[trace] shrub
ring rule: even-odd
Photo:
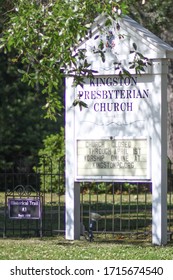
[[[41,187],[41,191],[48,192],[54,192],[59,194],[63,194],[65,189],[64,176],[64,156],[65,152],[64,135],[64,128],[61,128],[60,133],[58,134],[52,134],[46,137],[44,141],[44,148],[40,149],[39,153],[39,165],[38,170],[40,174]]]

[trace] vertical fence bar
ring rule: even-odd
[[[61,229],[61,203],[60,194],[57,194],[58,198],[58,203],[57,207],[58,215],[58,231],[62,230]]]
[[[59,159],[58,164],[58,175],[57,173],[58,179],[58,183],[59,181],[58,188],[58,194],[57,192],[58,199],[58,203],[57,207],[58,215],[57,214],[58,218],[57,216],[58,220],[58,231],[60,231],[61,227],[61,202],[60,197],[61,191],[60,187],[61,181],[61,159]]]
[[[90,227],[91,219],[91,188],[92,184],[89,189],[89,194],[88,192],[89,198],[89,222],[88,229]]]
[[[50,228],[51,236],[53,233],[53,177],[52,179],[53,175],[52,161],[53,160],[49,159],[48,169],[47,173],[48,171],[48,176],[50,176],[50,193],[51,191],[50,196],[50,217],[51,223]],[[50,172],[49,173],[49,168],[50,168]],[[50,167],[49,166],[50,164]]]
[[[147,188],[145,185],[144,189],[145,201],[145,216],[144,219],[145,217],[144,223],[145,233],[147,230]]]
[[[130,232],[131,218],[131,184],[128,189],[128,231]]]
[[[137,183],[137,192],[136,196],[137,194],[136,205],[136,214],[137,212],[136,219],[136,231],[138,237],[138,228],[139,224],[138,226],[139,220],[138,221],[139,217],[139,183]]]
[[[7,220],[6,222],[7,216],[6,218],[7,214],[7,195],[6,197],[7,191],[7,178],[6,177],[7,175],[5,171],[5,179],[4,177],[5,181],[4,179],[5,187],[5,198],[4,213],[4,221],[3,234],[3,238],[7,237],[6,236],[6,224]]]
[[[120,185],[120,231],[122,231],[122,182]]]
[[[83,235],[83,231],[84,219],[84,208],[83,193],[84,190],[83,189],[83,185],[81,182],[80,185],[80,221],[82,229],[82,232],[81,232]]]
[[[114,237],[115,225],[115,186],[113,182],[112,187],[112,194],[113,198],[112,203],[112,233]]]
[[[96,188],[96,211],[99,215],[98,202],[99,204],[99,195],[98,188]],[[96,231],[98,231],[99,230],[98,223],[97,221],[96,223]]]
[[[105,209],[104,213],[105,211],[104,217],[105,215],[105,221],[104,225],[105,229],[104,227],[105,235],[106,237],[107,227],[107,186],[106,184],[105,197]]]

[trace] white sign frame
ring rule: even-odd
[[[121,137],[116,137],[112,139],[108,138],[99,138],[91,139],[81,138],[76,140],[75,147],[75,163],[76,161],[75,168],[75,180],[76,182],[85,181],[96,181],[101,182],[99,181],[105,182],[115,181],[127,182],[125,181],[129,180],[132,182],[140,181],[141,182],[146,182],[151,181],[152,168],[151,159],[151,137],[125,137],[119,138]],[[147,150],[146,154],[147,168],[146,175],[135,175],[131,176],[127,175],[114,175],[116,176],[110,175],[78,175],[78,145],[78,141],[114,141],[112,140],[121,141],[125,141],[146,140],[146,146]]]
[[[105,62],[102,61],[98,54],[93,53],[92,49],[95,45],[99,46],[100,31],[98,25],[104,26],[108,16],[100,15],[94,22],[92,29],[92,37],[88,40],[81,43],[79,47],[87,50],[88,61],[91,66],[91,70],[98,70],[96,77],[118,75],[114,64],[117,60],[117,52],[118,50],[118,61],[122,61],[122,66],[126,68],[128,58],[134,42],[137,42],[137,51],[150,59],[151,65],[147,72],[138,74],[135,85],[137,90],[142,89],[146,91],[146,98],[133,98],[138,102],[132,103],[124,102],[125,100],[122,87],[121,95],[122,103],[118,106],[118,102],[109,102],[110,105],[103,105],[107,102],[103,102],[102,107],[98,108],[99,105],[95,105],[95,110],[92,116],[92,106],[96,97],[88,98],[87,96],[83,98],[78,90],[74,86],[73,81],[73,77],[66,77],[66,93],[65,98],[66,116],[66,127],[65,131],[66,147],[66,192],[65,196],[66,210],[66,239],[73,240],[80,239],[80,182],[83,181],[76,177],[76,141],[81,138],[86,138],[90,139],[94,138],[127,137],[151,137],[151,158],[150,162],[151,166],[152,197],[152,243],[156,245],[163,245],[167,244],[167,124],[167,87],[168,59],[173,57],[173,48],[127,16],[122,18],[121,23],[121,33],[126,34],[125,39],[122,44],[117,50],[117,41],[115,46],[110,42],[112,47],[105,46]],[[75,98],[79,98],[83,102],[87,101],[88,108],[79,108],[72,106]],[[112,20],[112,25],[115,26],[116,21]],[[112,181],[118,181],[118,178],[112,179]],[[133,90],[125,83],[129,90]],[[136,74],[130,70],[131,75]],[[95,39],[97,34],[99,39]],[[116,113],[111,114],[112,111]],[[136,181],[143,181],[138,179]]]

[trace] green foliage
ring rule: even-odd
[[[91,36],[91,25],[97,15],[105,13],[116,18],[128,12],[145,26],[158,35],[167,28],[171,29],[173,16],[172,7],[172,0],[165,1],[157,0],[144,1],[128,0],[72,0],[34,0],[30,1],[26,0],[18,0],[12,1],[6,0],[2,2],[2,6],[0,12],[2,16],[1,22],[3,22],[3,33],[0,39],[0,47],[7,53],[12,52],[13,56],[12,61],[16,63],[20,61],[25,67],[19,70],[23,81],[34,87],[37,84],[41,85],[42,92],[45,96],[45,102],[42,106],[46,111],[48,117],[55,119],[58,117],[58,113],[62,110],[62,102],[59,93],[59,89],[62,88],[62,79],[65,73],[74,77],[74,84],[82,85],[84,76],[92,76],[93,73],[83,51],[78,51],[76,48],[81,41]],[[132,62],[131,68],[135,68],[137,73],[143,71],[148,63],[141,53],[137,53],[136,60]],[[103,60],[105,59],[103,52],[97,49]],[[80,109],[87,104],[80,104],[77,99]],[[124,69],[124,73],[128,74],[127,70]]]
[[[143,54],[141,54],[141,53],[137,51],[137,47],[136,43],[133,43],[133,50],[129,53],[134,54],[134,58],[132,62],[129,63],[130,65],[129,69],[135,69],[136,73],[137,74],[141,74],[141,73],[146,71],[147,66],[151,65],[151,63],[148,58],[143,56]]]
[[[41,182],[41,190],[45,192],[54,192],[58,194],[63,194],[65,190],[64,175],[64,155],[65,151],[64,136],[64,130],[62,127],[59,134],[52,134],[46,137],[44,141],[44,146],[39,152],[39,169],[37,170],[42,175],[40,176]],[[43,175],[46,174],[46,176]]]
[[[13,51],[5,54],[0,49],[0,85],[1,83],[0,92],[0,169],[3,166],[10,166],[13,162],[21,157],[27,157],[32,161],[34,157],[42,146],[42,140],[49,134],[59,131],[59,127],[63,124],[63,114],[59,115],[58,116],[56,123],[45,118],[46,114],[42,109],[46,101],[46,96],[41,94],[42,86],[36,83],[33,88],[30,86],[21,82],[22,72],[25,68],[25,65],[22,65],[20,59],[16,60],[17,50],[13,48]],[[0,0],[0,25],[1,39],[3,36],[4,28],[8,21],[8,17],[13,11],[16,1],[4,0]],[[59,100],[63,105],[63,84],[62,87],[58,89]]]
[[[44,148],[39,151],[39,156],[45,156],[50,157],[55,156],[56,159],[60,158],[64,156],[64,151],[65,147],[64,142],[64,128],[61,128],[59,134],[52,134],[46,137],[44,141]]]
[[[136,193],[137,189],[137,185],[135,183],[129,184],[131,183],[124,183],[122,187],[122,191],[126,193]]]
[[[61,87],[63,74],[69,74],[73,76],[75,84],[81,84],[83,77],[92,75],[92,71],[83,53],[81,58],[81,52],[76,50],[79,42],[89,37],[91,32],[90,28],[97,14],[103,13],[112,14],[112,8],[117,7],[125,12],[126,8],[125,1],[101,0],[94,1],[90,0],[72,0],[74,1],[65,0],[51,1],[53,0],[41,1],[15,0],[14,7],[8,14],[9,19],[4,26],[3,35],[0,41],[0,45],[4,52],[17,52],[13,59],[14,62],[20,61],[26,67],[19,70],[22,76],[22,80],[32,86],[39,83],[42,87],[42,92],[46,97],[46,101],[43,107],[47,112],[47,116],[55,119],[58,113],[62,108],[62,104],[57,89]]]
[[[102,194],[110,192],[111,188],[112,185],[110,183],[109,185],[106,183],[102,182],[102,183],[91,182],[89,183],[83,183],[81,186],[81,191],[84,193],[89,193],[87,192],[94,194]]]
[[[131,16],[160,37],[166,36],[172,31],[173,17],[172,0],[163,1],[159,0],[155,0],[145,1],[145,5],[142,5],[142,1],[130,0],[94,0],[30,0],[0,0],[0,47],[6,54],[0,53],[0,84],[1,82],[0,94],[0,163],[4,162],[5,158],[11,161],[21,155],[30,155],[36,153],[41,146],[42,140],[47,134],[54,133],[62,123],[62,118],[60,117],[63,107],[62,97],[64,92],[63,83],[64,72],[71,75],[75,76],[76,84],[82,84],[82,77],[86,75],[91,75],[90,66],[85,58],[85,54],[84,50],[77,52],[76,47],[84,38],[88,38],[91,35],[90,30],[91,25],[98,14],[106,13],[112,16],[112,9],[117,10],[116,17],[120,9],[124,13],[128,12]],[[137,60],[130,65],[140,71],[143,70],[148,62],[135,48]],[[46,110],[47,116],[58,119],[59,123],[53,124],[50,122],[46,122],[42,107]],[[80,108],[87,107],[86,103],[82,104],[80,99],[74,99],[74,105],[78,105]],[[20,83],[21,77],[29,86]],[[125,75],[129,74],[124,68]],[[82,63],[78,64],[79,58]],[[104,55],[101,51],[99,55]]]
[[[142,5],[142,1],[130,0],[128,2],[128,9],[130,16],[131,16],[140,23],[151,31],[158,36],[164,39],[166,39],[165,38],[164,34],[168,35],[170,31],[172,33],[173,16],[172,1],[173,0],[162,1],[164,0],[155,0],[145,1],[145,5]]]
[[[17,71],[17,67],[21,67],[21,65],[12,63],[10,54],[6,54],[0,53],[0,85],[1,83],[0,92],[0,167],[8,162],[8,164],[21,157],[34,157],[42,146],[42,139],[44,139],[46,135],[58,131],[58,126],[63,123],[63,119],[61,116],[56,123],[50,120],[46,119],[42,107],[45,101],[45,96],[40,94],[39,93],[39,88],[33,89],[20,81],[20,75]]]

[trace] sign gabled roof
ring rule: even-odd
[[[125,16],[118,20],[119,28],[117,28],[117,21],[104,15],[99,15],[95,20],[91,30],[92,32],[92,37],[81,44],[78,48],[85,48],[87,51],[88,62],[91,64],[91,68],[97,70],[99,74],[105,74],[109,72],[109,74],[116,74],[115,65],[121,62],[121,65],[125,68],[129,67],[129,65],[133,60],[135,53],[137,52],[141,54],[148,59],[152,60],[157,59],[166,59],[173,58],[173,48],[151,32],[145,28],[129,17]],[[105,56],[105,61],[100,57],[99,50],[100,47]],[[111,22],[111,25],[107,25],[106,23],[109,18]],[[134,70],[130,70],[131,73],[134,73]],[[148,67],[147,71],[151,72]]]
[[[163,57],[158,57],[161,58],[173,58],[173,47],[172,47],[157,36],[145,28],[129,17],[127,16],[125,16],[122,20],[122,28],[126,28],[126,29],[131,35],[142,43],[148,45],[149,50],[150,48],[157,51],[158,50],[163,52]]]

